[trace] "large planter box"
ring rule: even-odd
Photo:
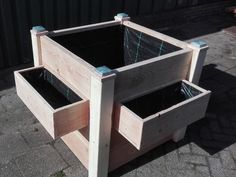
[[[15,72],[15,78],[17,93],[18,95],[23,101],[30,110],[53,138],[60,137],[66,134],[76,130],[84,127],[88,125],[89,106],[88,100],[85,100],[75,93],[67,86],[58,79],[51,73],[47,70],[42,67],[38,67],[36,68],[31,68]]]
[[[203,89],[191,83],[197,83],[200,75],[207,47],[201,42],[194,46],[131,22],[126,18],[116,17],[116,20],[102,23],[48,32],[39,27],[37,32],[32,31],[32,36],[35,64],[43,66],[15,72],[17,92],[20,97],[47,130],[54,138],[62,136],[63,140],[91,173],[90,176],[105,176],[108,169],[113,170],[159,145],[171,139],[181,140],[188,125],[204,117],[211,92]],[[41,89],[45,89],[42,83],[46,83],[54,91],[60,93],[65,101],[61,105],[59,99],[52,98],[50,92]],[[68,97],[68,91],[73,93],[74,97]]]
[[[118,105],[115,110],[114,123],[114,127],[131,143],[138,149],[142,149],[152,145],[156,141],[165,137],[178,130],[185,126],[187,126],[203,117],[204,117],[208,103],[210,95],[210,91],[207,91],[185,80],[170,85],[161,89],[145,95],[123,103]]]

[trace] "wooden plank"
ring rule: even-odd
[[[158,139],[162,137],[172,133],[172,134],[176,131],[183,128],[184,127],[186,127],[192,123],[204,117],[209,99],[210,95],[210,91],[205,91],[205,92],[195,97],[189,99],[185,101],[171,107],[156,114],[144,119],[143,132],[142,137],[142,141],[140,146],[141,148],[145,148],[145,146],[150,146],[148,145],[154,138]]]
[[[192,48],[193,50],[192,60],[191,63],[188,76],[188,80],[193,83],[198,84],[201,74],[203,66],[207,52],[208,48],[207,44],[203,41],[199,40],[201,41],[196,41],[191,43],[193,44],[189,45],[189,48]],[[194,46],[199,43],[198,42],[200,42],[200,44],[202,44],[203,45],[198,47]]]
[[[52,117],[53,115],[53,109],[42,97],[39,93],[35,91],[33,87],[23,78],[20,73],[16,71],[14,74],[15,76],[16,88],[17,94],[21,99],[24,103],[35,116],[45,128],[52,137],[54,137],[54,129]],[[33,69],[32,67],[31,69],[27,69],[29,70]],[[24,71],[28,71],[26,70],[21,70]]]
[[[81,100],[83,101],[76,102],[76,103],[65,106],[62,107],[55,110],[54,110],[53,114],[54,120],[54,126],[56,127],[55,132],[54,134],[58,137],[60,137],[75,130],[83,128],[87,126],[88,126],[89,114],[89,101],[87,100]]]
[[[47,36],[43,36],[42,38],[41,36],[42,56],[42,61],[46,68],[53,72],[57,77],[60,77],[67,81],[70,84],[81,93],[85,95],[85,97],[89,99],[90,97],[90,92],[91,76],[92,74],[95,70],[95,68],[90,65],[80,58],[69,51],[48,37]]]
[[[78,131],[75,131],[61,137],[61,138],[64,142],[75,155],[88,170],[88,166],[89,150],[88,133],[88,128],[86,129],[87,128]]]
[[[113,99],[114,93],[115,74],[110,73],[108,76],[100,78],[98,77],[91,77],[91,86],[90,109],[90,126],[89,141],[90,139],[89,148],[89,177],[104,177],[108,175],[109,157],[110,145],[110,141],[112,122]]]
[[[113,21],[102,22],[100,23],[93,24],[81,26],[78,27],[68,28],[60,30],[51,31],[49,34],[49,36],[57,36],[69,34],[80,32],[92,30],[97,29],[113,26],[118,25],[121,23],[118,21],[113,20]]]
[[[115,100],[118,102],[125,99],[127,100],[132,98],[146,93],[151,91],[181,80],[186,79],[190,64],[191,61],[192,51],[188,49],[182,50],[165,55],[144,61],[140,62],[130,65],[117,69],[117,76],[115,86]]]
[[[42,57],[41,44],[40,40],[42,39],[40,37],[48,33],[49,32],[45,30],[43,31],[38,31],[34,29],[33,29],[29,32],[31,32],[31,38],[32,44],[33,54],[34,66],[37,66],[42,65]]]
[[[123,25],[125,25],[126,26],[134,29],[144,33],[150,36],[152,36],[159,39],[167,42],[178,47],[180,47],[184,49],[188,48],[187,45],[188,44],[179,40],[166,35],[150,29],[137,24],[130,21],[124,21]]]
[[[59,137],[76,130],[87,126],[89,118],[89,100],[84,100],[55,109],[52,108],[49,104],[25,79],[21,74],[21,72],[25,72],[36,69],[42,67],[34,67],[15,72],[15,77],[16,83],[17,93],[26,105],[36,117],[49,133],[53,138]]]
[[[113,119],[113,125],[115,129],[127,139],[131,141],[133,145],[137,147],[140,145],[143,129],[143,120],[123,105],[118,104],[115,107]]]

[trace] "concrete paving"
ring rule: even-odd
[[[112,177],[118,176],[129,177],[235,177],[236,175],[236,38],[220,30],[233,24],[236,20],[230,17],[226,16],[217,18],[207,19],[201,22],[193,22],[179,26],[163,32],[188,41],[195,39],[204,39],[210,47],[206,59],[205,64],[201,78],[200,85],[206,89],[212,90],[212,95],[207,112],[206,117],[188,127],[186,135],[184,139],[178,143],[170,141],[160,146],[109,174]],[[53,140],[16,95],[12,73],[4,72],[1,73],[0,86],[0,177],[45,177],[50,176],[87,177],[87,171],[78,160],[61,140]],[[207,28],[207,34],[204,34],[204,28]]]

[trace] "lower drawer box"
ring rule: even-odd
[[[204,117],[209,100],[211,92],[203,89],[185,80],[184,80],[161,89],[148,94],[123,103],[118,105],[116,105],[114,115],[114,125],[115,129],[127,139],[131,143],[139,150],[146,147],[151,146],[153,141],[157,142],[156,141],[172,134],[179,129],[183,128],[196,121]]]
[[[46,69],[43,67],[34,67],[23,70],[17,71],[14,72],[15,77],[16,87],[17,93],[20,98],[45,128],[48,132],[53,138],[60,137],[75,130],[82,128],[88,125],[89,109],[89,101],[80,97],[79,95],[74,92],[66,85],[59,79]]]

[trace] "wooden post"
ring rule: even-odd
[[[108,173],[109,159],[110,145],[110,141],[112,122],[113,99],[114,95],[114,89],[115,75],[112,70],[104,66],[102,67],[96,68],[96,70],[99,75],[92,76],[91,81],[91,86],[90,109],[90,123],[89,146],[89,177],[107,177]]]
[[[198,85],[199,80],[201,75],[202,70],[206,55],[207,51],[209,47],[207,45],[205,41],[201,40],[196,40],[190,43],[192,44],[188,46],[193,49],[193,54],[191,63],[189,72],[189,76],[188,80],[193,83],[197,85]]]
[[[201,40],[196,40],[192,42],[190,42],[192,43],[188,46],[193,49],[193,52],[191,64],[190,66],[188,80],[193,83],[197,85],[198,85],[199,80],[201,75],[202,70],[206,55],[207,51],[209,47],[207,45],[205,41]],[[187,127],[183,127],[183,128],[178,130],[174,133],[172,138],[174,142],[177,142],[184,138]]]
[[[48,33],[48,31],[46,31],[44,27],[40,26],[36,26],[32,28],[31,33],[32,46],[33,52],[34,66],[37,66],[42,65],[42,58],[41,51],[40,36],[44,35]]]
[[[114,19],[121,22],[122,25],[124,21],[129,21],[130,20],[130,16],[129,18],[128,14],[124,13],[118,13],[115,17],[114,15]]]

